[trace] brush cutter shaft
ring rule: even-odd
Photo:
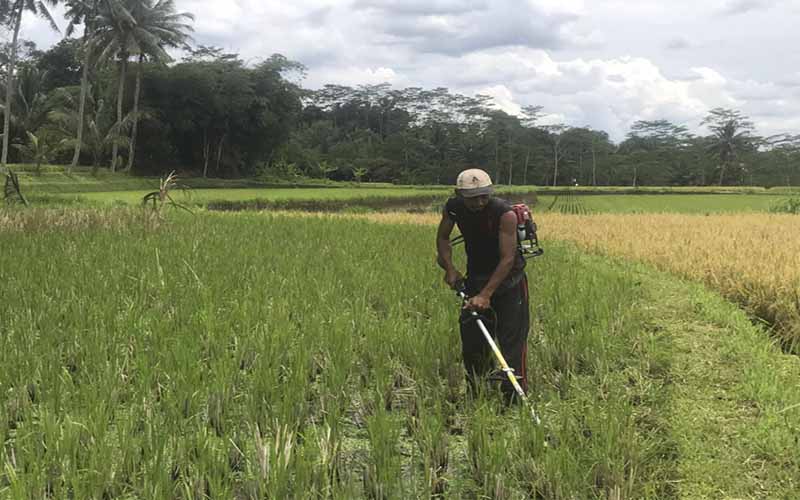
[[[503,372],[505,373],[509,381],[518,395],[525,405],[529,408],[536,423],[540,425],[540,420],[533,407],[519,383],[517,379],[513,368],[509,366],[498,346],[480,318],[477,312],[471,310],[471,315],[475,320],[484,337],[494,354]],[[467,297],[464,291],[457,292],[461,298],[466,301]]]

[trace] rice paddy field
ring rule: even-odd
[[[189,207],[206,207],[217,210],[287,209],[333,211],[367,209],[435,209],[443,198],[452,193],[452,186],[395,186],[388,184],[333,183],[320,180],[317,185],[269,185],[251,180],[231,180],[188,178],[179,180],[179,184],[187,188],[172,190],[174,200]],[[525,201],[539,212],[553,212],[569,214],[610,213],[715,213],[768,212],[785,200],[800,193],[795,188],[711,187],[698,188],[682,187],[667,188],[661,187],[600,187],[558,188],[535,186],[498,186],[500,195],[515,200]],[[66,175],[61,167],[44,167],[44,172],[37,175],[20,166],[14,166],[18,169],[28,197],[36,205],[85,206],[136,206],[146,194],[158,189],[159,179],[134,177],[104,172],[93,176],[85,167]]]
[[[536,216],[541,238],[571,243],[583,251],[650,264],[656,268],[705,284],[746,309],[756,318],[769,324],[777,338],[787,350],[800,353],[800,219],[797,215],[765,213],[723,213],[711,215],[658,213],[644,214],[605,214],[581,215],[546,212]],[[432,214],[371,214],[364,217],[378,221],[432,225],[437,224],[440,217]]]
[[[0,498],[237,498],[535,498],[548,499],[795,498],[800,496],[800,360],[793,352],[792,293],[797,293],[797,215],[770,215],[748,205],[751,197],[775,200],[762,192],[725,195],[679,194],[681,201],[703,196],[689,213],[600,213],[662,211],[658,201],[620,193],[602,203],[638,205],[644,209],[602,209],[600,194],[567,201],[570,205],[597,203],[584,213],[558,208],[568,195],[547,209],[541,195],[536,215],[546,255],[529,262],[532,322],[529,343],[530,396],[543,420],[537,426],[524,408],[505,408],[488,384],[475,398],[466,395],[458,333],[458,302],[435,265],[434,214],[317,214],[265,211],[187,213],[167,208],[158,214],[135,207],[0,208]],[[739,213],[725,215],[719,196],[739,196]],[[252,200],[249,192],[230,200]]]
[[[768,212],[786,198],[786,194],[755,194],[751,193],[735,194],[724,193],[714,194],[697,194],[687,193],[683,194],[668,193],[664,194],[601,194],[581,195],[569,194],[556,196],[543,194],[537,197],[537,208],[543,212],[554,212],[567,214],[618,213],[671,213],[702,214],[760,212]]]

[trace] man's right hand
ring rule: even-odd
[[[464,279],[460,272],[454,269],[446,271],[445,275],[444,280],[451,289],[456,290],[457,287]]]

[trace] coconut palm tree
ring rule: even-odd
[[[83,47],[83,63],[78,112],[77,129],[73,157],[70,165],[70,169],[77,167],[83,142],[84,118],[86,97],[89,87],[89,69],[91,65],[91,52],[89,48],[89,41],[95,25],[95,18],[98,12],[99,0],[84,1],[80,0],[67,0],[67,10],[65,15],[70,21],[66,30],[66,35],[69,36],[73,33],[76,25],[84,24]]]
[[[700,124],[708,126],[712,133],[711,140],[708,151],[718,157],[720,170],[719,185],[723,184],[726,172],[742,152],[752,149],[756,138],[751,135],[755,125],[746,117],[742,115],[739,111],[721,108],[714,108]]]
[[[146,58],[165,63],[171,59],[164,48],[185,46],[189,38],[187,32],[193,29],[182,21],[194,19],[190,13],[175,13],[175,4],[173,0],[105,0],[101,3],[94,32],[91,38],[92,51],[98,54],[97,61],[101,63],[113,57],[120,62],[119,83],[117,101],[117,123],[121,126],[123,115],[124,88],[127,75],[129,57],[133,55],[138,56],[137,80],[134,98],[133,123],[133,138],[129,147],[130,151],[127,169],[131,169],[133,158],[133,144],[135,140],[138,115],[138,103],[141,84],[141,67]],[[115,142],[112,152],[112,170],[116,169],[118,149]]]
[[[28,159],[34,162],[35,166],[35,172],[38,176],[41,172],[41,164],[50,162],[57,152],[64,146],[64,142],[58,143],[52,143],[37,135],[27,130],[28,144],[13,144],[22,154],[24,158]]]
[[[86,113],[83,117],[86,133],[83,138],[83,145],[92,157],[92,174],[97,173],[100,163],[113,147],[126,146],[130,143],[127,134],[133,119],[132,113],[128,113],[121,122],[113,122],[108,114],[104,112],[104,102],[101,98],[96,100],[90,91],[86,96]],[[51,122],[66,136],[72,137],[61,142],[67,147],[74,146],[77,139],[71,135],[78,125],[79,112],[75,110],[77,106],[73,97],[67,94],[63,94],[64,105],[50,112],[48,116]]]
[[[4,112],[4,122],[2,140],[2,151],[0,159],[0,171],[5,170],[7,162],[7,155],[9,146],[10,122],[14,92],[14,75],[17,53],[17,44],[22,21],[23,12],[30,12],[45,19],[55,31],[59,30],[47,6],[55,7],[59,0],[3,0],[0,9],[1,17],[13,26],[13,33],[10,58],[7,66],[5,107]]]
[[[139,2],[147,0],[103,0],[99,5],[98,13],[95,19],[95,28],[90,36],[89,51],[96,56],[96,64],[102,64],[112,59],[116,59],[120,66],[117,98],[116,121],[117,129],[122,128],[124,89],[127,76],[128,62],[131,54],[134,50],[134,44],[132,33],[136,23],[130,12],[126,7],[125,3]],[[111,172],[115,171],[118,160],[118,143],[114,142],[112,149]]]
[[[23,131],[30,132],[37,130],[46,120],[48,109],[47,97],[42,90],[49,72],[40,70],[32,64],[26,63],[19,65],[15,77],[15,98],[13,102],[14,108],[18,110],[12,119]]]
[[[174,0],[159,0],[153,4],[148,0],[131,2],[131,15],[137,21],[132,34],[138,54],[138,58],[132,115],[133,119],[131,139],[129,147],[128,162],[125,171],[131,170],[134,160],[139,114],[139,100],[143,65],[146,59],[162,64],[172,60],[165,48],[188,48],[189,34],[194,29],[184,21],[192,21],[195,17],[188,12],[176,13]]]

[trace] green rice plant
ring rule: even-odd
[[[303,491],[303,484],[295,484],[302,476],[303,460],[297,436],[289,426],[276,423],[271,435],[263,436],[261,431],[257,426],[254,432],[255,448],[258,470],[263,486],[263,494],[270,498],[286,498],[296,492]]]
[[[508,438],[507,427],[508,422],[498,412],[497,406],[492,404],[481,404],[472,415],[468,425],[466,434],[468,461],[471,475],[478,492],[482,497],[499,499],[511,498],[515,496],[511,472],[512,464],[512,457],[509,453],[510,442]]]
[[[15,229],[4,230],[0,269],[0,388],[5,396],[0,407],[0,496],[14,498],[66,497],[157,498],[407,498],[416,496],[542,498],[669,498],[677,461],[668,416],[671,351],[657,331],[649,328],[638,275],[564,245],[549,243],[546,258],[528,262],[532,320],[528,360],[531,397],[542,412],[543,426],[537,428],[523,410],[500,407],[492,390],[467,400],[458,333],[459,304],[432,264],[432,228],[330,217],[307,217],[273,214],[184,214],[171,210],[160,227],[146,231],[135,211],[31,211],[23,216],[3,212]],[[762,452],[793,463],[774,438],[764,440]],[[755,400],[780,399],[780,391],[763,386],[749,388]],[[793,410],[770,405],[775,425]],[[779,437],[792,439],[792,418],[781,423]]]
[[[400,457],[397,450],[397,445],[400,434],[400,427],[390,413],[380,406],[384,398],[384,394],[376,394],[377,404],[374,414],[367,418],[367,432],[369,440],[369,457],[363,471],[364,494],[367,498],[378,499],[385,499],[404,498],[404,485],[402,480]]]
[[[573,192],[569,191],[563,194],[556,195],[552,201],[546,207],[546,211],[556,211],[565,214],[586,214],[588,211],[583,202],[583,197],[578,196]]]
[[[416,445],[419,455],[419,464],[423,472],[422,488],[416,495],[431,498],[446,498],[450,456],[450,439],[447,418],[448,412],[442,408],[443,402],[435,397],[434,391],[434,398],[428,400],[421,398],[416,399],[413,411],[408,415],[408,425],[409,431]]]
[[[347,490],[343,482],[343,467],[342,440],[329,425],[322,427],[313,426],[306,434],[306,449],[309,455],[314,458],[311,468],[311,480],[310,491],[314,491],[319,498],[336,498],[345,494]]]

